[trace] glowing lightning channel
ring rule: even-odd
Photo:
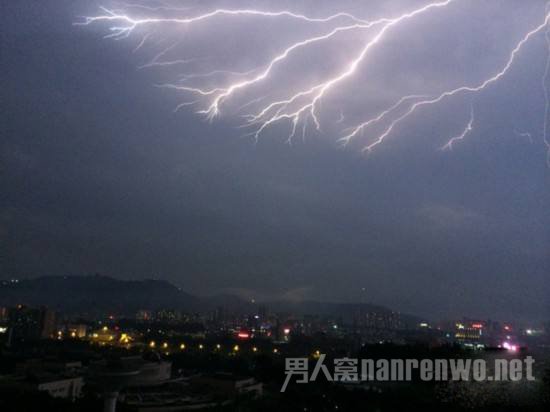
[[[335,122],[338,124],[340,124],[344,122],[345,120],[345,116],[343,110],[340,110],[340,115],[337,121]]]
[[[405,96],[399,99],[394,105],[387,109],[381,112],[378,116],[367,121],[362,123],[354,128],[350,133],[339,139],[340,142],[347,144],[362,131],[371,125],[376,123],[382,120],[386,116],[393,111],[402,105],[405,101],[410,100],[424,98],[429,97],[425,95],[408,95],[410,96]]]
[[[156,67],[170,66],[191,63],[197,59],[180,59],[168,61],[160,60],[164,56],[177,46],[179,45],[179,42],[176,42],[159,53],[155,56],[153,58],[150,62],[142,65],[138,67],[140,69],[152,67],[158,66]],[[142,47],[139,44],[138,47]]]
[[[231,85],[226,88],[218,95],[207,109],[199,112],[207,115],[210,119],[219,114],[219,107],[223,100],[227,99],[239,89],[243,89],[268,78],[276,65],[286,59],[290,54],[296,50],[330,38],[341,32],[357,29],[367,29],[377,24],[381,24],[382,20],[375,22],[338,27],[325,34],[307,39],[294,44],[286,49],[280,54],[270,61],[262,73],[251,79],[239,82]],[[252,117],[254,121],[260,118],[271,109],[275,107],[293,102],[296,99],[290,99],[287,101],[273,103],[267,107],[259,114]]]
[[[448,5],[455,0],[444,1],[432,3],[408,13],[402,15],[396,18],[390,19],[385,23],[379,31],[364,47],[356,58],[348,65],[346,69],[337,76],[328,80],[309,89],[298,93],[286,100],[274,103],[266,108],[258,115],[253,119],[256,120],[266,114],[269,109],[278,106],[281,108],[285,108],[298,99],[305,96],[312,96],[308,102],[293,112],[284,112],[280,109],[271,117],[264,121],[264,122],[255,134],[256,140],[263,130],[274,123],[284,119],[292,120],[292,130],[290,138],[294,136],[298,122],[301,120],[303,114],[308,112],[318,130],[320,129],[320,123],[316,114],[317,105],[327,92],[335,85],[341,82],[355,73],[358,67],[365,59],[369,52],[383,37],[390,28],[404,21],[435,8],[440,8]]]
[[[550,114],[550,93],[549,89],[550,73],[550,24],[545,31],[545,38],[547,46],[547,57],[545,69],[542,79],[542,87],[544,95],[545,103],[544,115],[543,124],[543,141],[546,146],[547,150],[547,154],[546,158],[547,164],[550,168],[550,141],[548,137],[548,125]],[[550,15],[550,2],[548,2],[546,7],[547,19],[548,21],[548,15]]]
[[[516,56],[523,46],[532,37],[544,29],[549,24],[550,18],[550,13],[545,16],[544,22],[529,32],[523,37],[512,51],[504,67],[497,73],[493,76],[485,80],[476,86],[464,86],[444,92],[435,98],[423,100],[415,103],[402,115],[390,123],[389,127],[370,144],[363,149],[366,151],[370,151],[376,146],[382,143],[386,137],[390,134],[395,127],[397,125],[409,117],[419,108],[428,105],[436,104],[447,98],[463,92],[469,92],[473,93],[481,91],[493,83],[497,81],[506,74],[512,65]]]
[[[475,119],[474,116],[474,111],[473,106],[471,106],[470,113],[470,118],[468,123],[465,128],[460,135],[451,138],[445,145],[441,147],[441,150],[452,150],[455,143],[464,139],[473,129],[473,124]]]
[[[152,24],[162,24],[166,23],[181,24],[187,25],[220,16],[250,16],[275,17],[287,17],[311,23],[325,23],[344,18],[359,24],[368,25],[368,21],[359,19],[348,13],[339,13],[323,18],[314,18],[288,11],[270,12],[251,9],[240,9],[236,10],[226,9],[218,9],[198,16],[187,18],[148,18],[138,19],[105,7],[101,7],[105,14],[91,17],[84,17],[84,21],[79,23],[74,23],[77,25],[88,25],[92,23],[105,21],[118,22],[125,24],[125,26],[115,26],[110,28],[111,34],[105,37],[121,38],[125,38],[131,35],[134,30],[139,27]]]
[[[527,132],[520,132],[516,130],[514,130],[514,133],[519,137],[523,138],[527,138],[531,144],[533,143],[533,139],[531,133]]]
[[[292,45],[270,61],[264,71],[251,79],[232,84],[227,87],[208,90],[192,87],[173,87],[179,90],[192,92],[205,96],[215,94],[214,90],[218,93],[208,108],[198,112],[206,115],[212,120],[219,112],[219,107],[222,102],[240,89],[244,89],[269,77],[274,67],[279,63],[285,60],[292,52],[315,43],[329,39],[342,32],[361,29],[368,29],[378,25],[384,25],[379,33],[367,44],[358,58],[353,61],[346,71],[339,76],[315,87],[311,90],[298,93],[294,96],[284,101],[274,102],[261,111],[259,115],[253,117],[253,121],[257,121],[275,107],[285,108],[302,96],[315,95],[308,105],[292,115],[284,114],[279,110],[276,115],[263,123],[256,134],[256,138],[268,126],[275,122],[284,118],[291,119],[296,127],[302,113],[309,108],[316,127],[320,127],[315,111],[316,104],[333,85],[352,75],[371,47],[378,43],[388,29],[404,20],[408,19],[433,8],[445,6],[456,0],[446,0],[432,3],[396,18],[383,18],[373,21],[362,20],[348,13],[339,13],[323,18],[313,18],[287,11],[269,12],[254,10],[234,10],[220,9],[191,18],[155,18],[135,19],[127,15],[118,13],[106,8],[101,8],[106,14],[94,17],[86,17],[82,25],[103,21],[120,21],[125,22],[126,26],[111,28],[112,34],[106,37],[124,38],[129,36],[138,26],[165,23],[189,24],[221,15],[237,16],[242,15],[250,15],[268,17],[289,17],[312,23],[326,23],[342,18],[352,20],[354,24],[336,27],[325,34],[305,39]],[[185,60],[158,63],[158,55],[146,67],[157,65],[165,65],[188,62]],[[165,55],[166,50],[159,55]]]
[[[285,46],[262,65],[247,71],[238,71],[214,69],[207,72],[183,73],[175,83],[161,84],[157,87],[169,88],[196,96],[193,101],[182,103],[175,110],[200,103],[205,105],[197,111],[211,120],[220,114],[222,107],[238,94],[244,95],[260,83],[274,80],[276,68],[288,63],[298,53],[350,33],[367,36],[367,40],[343,67],[326,79],[308,87],[292,91],[281,89],[282,97],[275,98],[269,95],[252,97],[250,101],[236,108],[246,121],[243,127],[252,129],[251,135],[257,140],[264,131],[279,122],[287,122],[291,128],[288,138],[289,143],[294,137],[300,125],[303,138],[309,123],[313,124],[316,130],[321,130],[320,103],[328,94],[357,73],[358,69],[367,63],[372,50],[383,41],[391,30],[430,11],[445,8],[458,0],[432,0],[422,6],[394,17],[384,17],[369,21],[345,12],[341,12],[324,17],[312,17],[286,10],[276,11],[267,11],[251,9],[217,9],[189,17],[134,17],[123,11],[101,7],[103,14],[86,18],[77,25],[89,25],[97,23],[112,24],[106,37],[117,39],[127,38],[142,27],[152,29],[144,34],[134,51],[141,50],[154,32],[167,25],[189,25],[214,19],[239,17],[293,20],[316,27],[316,32]],[[550,3],[548,3],[542,23],[524,35],[512,50],[504,66],[492,76],[473,85],[466,85],[437,94],[414,94],[401,97],[393,104],[373,117],[352,127],[347,127],[348,118],[344,116],[344,109],[340,107],[340,117],[334,122],[342,127],[343,136],[337,140],[346,145],[375,125],[383,124],[385,129],[362,150],[369,152],[379,145],[402,123],[423,107],[438,104],[446,99],[462,93],[478,93],[505,76],[525,44],[534,36],[546,28],[545,33],[548,55],[542,81],[545,103],[543,129],[543,141],[547,149],[547,160],[550,167],[550,140],[549,136],[550,104]],[[170,59],[169,56],[181,42],[177,42],[157,54],[140,68],[167,68],[194,63],[198,59],[188,58]],[[472,107],[469,122],[461,134],[450,139],[441,149],[451,150],[456,142],[464,139],[473,130],[474,114]],[[167,6],[152,7],[135,4],[125,4],[126,9],[140,9],[148,12],[172,12],[183,13],[186,9],[171,8]],[[201,87],[200,81],[209,82],[209,87]],[[248,112],[242,115],[245,108]]]

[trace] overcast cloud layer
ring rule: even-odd
[[[0,276],[5,278],[60,274],[87,274],[97,272],[122,278],[162,277],[196,294],[231,292],[259,299],[289,298],[371,302],[434,317],[466,315],[499,318],[547,318],[550,313],[550,171],[546,166],[541,134],[544,102],[541,79],[546,59],[544,35],[530,41],[506,78],[475,98],[476,130],[450,153],[437,150],[447,138],[461,131],[468,119],[472,96],[462,97],[416,115],[370,156],[361,155],[357,147],[340,148],[333,127],[342,106],[358,118],[376,112],[403,90],[403,95],[425,87],[431,92],[482,78],[500,67],[519,38],[544,19],[544,1],[463,1],[460,6],[397,31],[375,55],[379,65],[367,68],[322,106],[327,113],[323,133],[312,133],[287,145],[288,125],[276,125],[257,142],[242,137],[238,118],[229,113],[210,124],[191,110],[172,111],[185,96],[153,85],[170,80],[173,71],[136,69],[153,56],[151,48],[132,53],[140,39],[105,40],[105,26],[72,26],[79,16],[96,14],[98,4],[90,1],[15,1],[0,5],[1,57],[0,61],[1,121]],[[235,65],[261,65],[278,44],[271,34],[282,31],[286,37],[304,28],[267,26],[268,35],[254,39],[254,49],[237,53],[253,29],[239,24],[210,31],[200,26],[183,51],[214,56],[208,64],[215,67],[219,38],[229,38],[224,59],[235,57]],[[341,7],[362,17],[393,15],[423,2],[351,2]],[[333,14],[336,2],[286,2],[294,11],[317,15]],[[294,62],[294,71],[311,64],[338,64],[336,49],[318,51]],[[280,9],[283,2],[207,3]],[[278,74],[282,84],[291,84],[295,79],[291,71]],[[533,143],[514,131],[531,132]],[[274,41],[266,47],[259,40]]]

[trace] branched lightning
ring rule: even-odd
[[[318,84],[306,90],[303,90],[293,95],[287,99],[275,102],[264,108],[260,113],[253,117],[253,121],[266,118],[256,132],[254,137],[258,138],[261,132],[267,127],[283,119],[289,119],[292,123],[292,131],[289,138],[292,138],[295,134],[297,125],[303,116],[309,115],[312,119],[317,129],[320,130],[320,123],[316,111],[319,101],[336,85],[354,74],[359,66],[366,58],[369,52],[376,44],[380,42],[388,30],[404,21],[412,18],[431,9],[443,7],[449,5],[453,0],[444,1],[432,3],[408,13],[402,15],[396,18],[380,20],[376,23],[382,22],[382,27],[378,32],[362,49],[356,58],[353,59],[341,73],[323,83]],[[290,105],[304,96],[307,102],[293,111],[286,110]],[[275,108],[279,108],[276,112],[270,116],[267,115]],[[217,109],[217,106],[213,107],[211,105],[211,109]]]
[[[176,8],[163,4],[157,7],[138,4],[126,4],[120,9],[102,7],[100,15],[83,18],[79,25],[106,24],[109,31],[107,38],[122,39],[137,35],[139,40],[134,52],[148,47],[153,34],[182,26],[187,28],[196,24],[217,24],[228,19],[238,19],[241,23],[260,19],[283,20],[303,25],[314,33],[300,38],[282,47],[259,67],[237,68],[233,66],[228,68],[213,67],[208,70],[188,70],[180,74],[174,83],[164,83],[157,86],[182,92],[196,97],[178,105],[176,110],[189,106],[202,105],[196,111],[212,120],[241,97],[249,100],[232,106],[245,120],[243,127],[251,129],[250,135],[257,139],[269,128],[284,121],[290,125],[289,142],[299,133],[305,136],[308,125],[313,125],[318,132],[325,122],[320,103],[344,88],[346,82],[351,82],[360,70],[377,63],[371,52],[382,44],[394,29],[416,20],[421,24],[424,15],[456,6],[461,0],[427,0],[426,4],[398,15],[368,20],[344,11],[321,17],[314,17],[288,10],[267,11],[252,9],[231,9],[221,8],[185,17],[189,8]],[[436,105],[459,94],[477,94],[503,78],[517,60],[525,44],[543,30],[548,52],[542,83],[545,101],[543,128],[543,141],[548,151],[548,162],[550,167],[550,140],[548,136],[550,109],[549,79],[550,75],[550,2],[540,23],[522,36],[511,50],[505,63],[490,76],[477,82],[436,93],[430,92],[411,94],[396,98],[393,103],[370,118],[358,122],[355,116],[347,113],[356,113],[357,107],[338,109],[331,123],[339,128],[339,142],[346,145],[359,138],[367,141],[362,150],[369,152],[382,143],[403,123],[421,108]],[[290,85],[286,87],[277,84],[270,93],[257,95],[261,85],[276,81],[277,75],[307,51],[334,41],[345,41],[350,34],[363,43],[346,44],[351,51],[355,46],[355,52],[338,68],[331,68],[331,74],[316,74],[314,84]],[[153,58],[138,67],[164,69],[193,66],[198,59],[192,56],[180,56],[178,52],[181,40],[153,54]],[[449,139],[440,149],[451,150],[456,142],[463,140],[473,130],[474,112],[472,106],[469,121],[462,133]],[[378,134],[367,133],[374,129],[381,130]],[[438,18],[443,15],[439,13],[434,17]]]
[[[355,127],[354,127],[352,131],[343,137],[339,139],[342,143],[347,144],[355,137],[365,129],[370,126],[382,120],[386,116],[401,106],[405,101],[424,98],[429,96],[423,95],[408,95],[410,96],[405,96],[399,99],[394,105],[387,109],[382,111],[379,115],[366,121]]]
[[[276,18],[279,17],[286,17],[310,23],[326,23],[340,19],[346,19],[362,25],[369,25],[369,22],[359,19],[348,13],[338,13],[325,18],[313,18],[300,14],[285,11],[273,12],[248,9],[230,10],[232,9],[217,9],[207,13],[198,15],[194,17],[182,18],[134,18],[120,11],[101,7],[101,10],[106,14],[90,17],[85,17],[83,22],[74,24],[81,25],[87,25],[94,23],[105,21],[112,22],[120,22],[123,26],[113,26],[110,28],[111,34],[105,37],[122,38],[129,37],[139,26],[170,24],[178,24],[189,25],[221,16],[256,16]]]
[[[157,66],[158,67],[179,65],[191,63],[197,59],[187,59],[165,60],[161,59],[173,49],[178,46],[178,43],[174,43],[174,44],[168,47],[153,57],[153,59],[149,62],[138,67],[141,69],[153,67]],[[146,39],[138,45],[138,49],[142,47],[143,43]]]
[[[504,67],[494,75],[478,84],[473,86],[463,86],[453,89],[444,92],[434,98],[422,100],[411,105],[409,109],[402,115],[390,123],[386,130],[376,138],[374,142],[366,146],[365,150],[370,151],[376,146],[382,143],[386,137],[390,134],[397,125],[412,115],[415,111],[423,106],[437,104],[445,99],[461,93],[472,93],[479,92],[498,80],[506,74],[512,65],[517,55],[525,43],[533,36],[542,30],[549,23],[550,17],[549,13],[545,18],[544,22],[526,34],[520,41],[512,51]]]

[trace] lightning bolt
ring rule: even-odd
[[[110,28],[111,34],[106,36],[108,38],[128,38],[138,27],[148,25],[177,24],[188,25],[221,16],[257,16],[274,18],[281,17],[285,17],[299,20],[310,23],[326,23],[340,19],[346,19],[361,24],[368,25],[372,23],[359,19],[348,13],[338,13],[325,18],[313,18],[300,14],[285,11],[273,12],[250,9],[230,10],[232,9],[217,9],[213,11],[193,17],[185,18],[144,18],[140,19],[132,17],[119,11],[101,7],[100,9],[106,14],[90,17],[85,17],[83,22],[75,23],[75,25],[88,25],[92,23],[102,22],[120,22],[124,26],[114,26]]]
[[[283,119],[291,120],[293,126],[290,138],[294,136],[298,122],[299,122],[304,114],[308,114],[313,120],[317,129],[320,130],[320,123],[316,111],[319,101],[336,85],[354,74],[359,66],[366,58],[369,52],[375,45],[381,41],[386,33],[390,28],[429,10],[446,6],[455,0],[447,0],[440,2],[432,3],[408,13],[392,19],[383,19],[382,27],[378,32],[363,48],[357,57],[351,61],[345,70],[338,75],[309,89],[298,92],[286,100],[273,103],[265,108],[257,115],[253,117],[253,122],[265,116],[272,108],[279,107],[275,114],[264,121],[255,134],[256,140],[265,128]],[[309,97],[309,101],[299,107],[294,111],[284,111],[289,105],[295,102],[302,97]]]
[[[471,106],[470,113],[470,118],[465,128],[460,135],[453,137],[450,139],[448,141],[445,145],[441,147],[441,150],[452,150],[455,143],[464,139],[473,129],[473,124],[475,119],[474,116],[474,111],[473,106]]]
[[[546,146],[547,150],[547,154],[546,158],[547,164],[550,168],[550,141],[548,137],[548,123],[550,116],[550,94],[549,87],[550,65],[550,26],[548,26],[545,32],[545,39],[547,47],[547,58],[546,62],[545,69],[542,79],[542,86],[545,102],[544,116],[543,123],[543,141]],[[550,2],[546,5],[547,20],[548,22],[548,15],[550,15]]]
[[[343,110],[340,110],[340,115],[337,121],[335,122],[338,124],[340,124],[344,122],[345,120],[345,116]]]
[[[523,138],[527,138],[531,144],[532,142],[533,144],[533,138],[531,134],[532,133],[526,132],[520,132],[516,130],[514,130],[514,133],[519,137]]]
[[[188,9],[171,7],[164,4],[154,7],[137,4],[124,4],[122,10],[102,7],[99,15],[84,18],[78,25],[106,24],[109,30],[105,38],[125,39],[139,32],[141,39],[134,51],[140,50],[150,43],[153,33],[162,33],[172,27],[215,24],[219,21],[239,18],[239,22],[263,19],[291,21],[314,32],[284,46],[261,65],[243,70],[215,67],[210,70],[181,73],[176,83],[164,83],[156,86],[190,94],[194,99],[178,104],[176,110],[189,106],[201,105],[196,111],[212,121],[238,97],[252,96],[247,103],[237,105],[236,110],[245,120],[243,128],[252,130],[247,134],[258,140],[267,129],[279,123],[288,123],[291,128],[287,139],[290,143],[300,129],[304,138],[309,124],[319,132],[324,121],[321,115],[321,103],[336,91],[340,91],[362,68],[378,63],[371,56],[373,50],[384,42],[390,32],[410,21],[421,19],[423,15],[455,6],[460,0],[428,0],[426,4],[398,15],[367,20],[344,11],[322,17],[314,17],[288,10],[268,11],[264,10],[219,8],[195,15],[179,17],[174,15],[187,13]],[[546,28],[545,33],[548,55],[542,81],[545,103],[542,135],[548,152],[548,163],[550,167],[550,139],[548,135],[550,108],[550,94],[548,82],[550,75],[550,3],[547,4],[543,21],[522,36],[512,49],[504,65],[490,76],[476,83],[442,91],[438,94],[428,93],[411,94],[396,98],[394,103],[371,118],[349,125],[354,116],[344,116],[345,109],[339,108],[340,116],[331,122],[340,128],[339,142],[345,145],[360,137],[370,142],[362,149],[368,153],[385,141],[399,126],[422,108],[435,105],[460,94],[478,94],[505,76],[518,58],[525,44]],[[341,41],[347,35],[353,35],[355,39],[360,38],[362,43],[354,43],[358,48],[341,67],[333,69],[330,75],[317,74],[315,83],[289,91],[296,86],[278,87],[269,94],[258,96],[257,87],[261,84],[275,81],[277,73],[292,63],[294,58],[328,42]],[[186,56],[174,58],[181,40],[156,53],[152,59],[139,67],[145,69],[164,69],[192,66],[198,59]],[[451,150],[456,142],[463,140],[473,129],[474,113],[471,107],[469,121],[462,133],[449,139],[441,149]],[[375,125],[383,128],[379,135],[364,135]],[[139,11],[139,17],[129,11]]]
[[[410,96],[405,96],[399,99],[394,105],[383,111],[377,116],[371,119],[366,121],[355,127],[353,129],[350,133],[339,139],[343,144],[347,144],[361,132],[365,129],[374,124],[380,121],[399,107],[406,101],[428,97],[429,96],[423,95],[408,95]]]
[[[436,104],[446,99],[461,93],[474,93],[479,92],[496,82],[506,74],[514,62],[517,55],[524,45],[536,34],[543,30],[549,24],[550,18],[550,13],[545,16],[543,23],[527,33],[519,42],[512,51],[504,67],[494,75],[483,81],[477,85],[471,86],[463,86],[453,89],[444,92],[434,98],[426,99],[417,102],[411,105],[409,109],[402,115],[390,123],[386,130],[375,139],[374,142],[366,146],[364,150],[369,151],[384,141],[397,125],[412,115],[415,111],[424,106]]]
[[[141,69],[146,68],[153,67],[157,66],[157,67],[178,65],[191,63],[197,59],[181,59],[165,61],[160,60],[173,49],[179,45],[178,41],[172,45],[168,47],[153,57],[153,59],[149,62],[138,67]],[[143,46],[143,42],[147,40],[145,39],[138,45],[138,49]]]

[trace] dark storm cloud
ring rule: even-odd
[[[2,251],[1,276],[9,277],[99,272],[124,278],[163,277],[194,293],[208,294],[231,290],[246,296],[298,299],[365,300],[432,316],[458,315],[543,318],[549,314],[550,228],[549,176],[539,135],[542,98],[539,81],[545,60],[543,39],[534,40],[508,79],[477,98],[477,131],[454,152],[437,152],[447,133],[462,130],[469,113],[468,97],[420,114],[403,125],[403,130],[368,158],[334,144],[332,136],[310,137],[291,146],[284,144],[286,127],[275,129],[256,144],[243,138],[230,117],[209,124],[186,110],[172,113],[182,97],[152,86],[159,81],[154,72],[135,69],[144,59],[127,42],[103,40],[98,29],[71,26],[77,16],[97,11],[91,2],[54,1],[20,1],[3,3],[1,50],[2,129],[0,234]],[[490,43],[495,54],[504,56],[525,28],[540,20],[540,7],[518,9],[516,2],[499,2],[501,8],[484,1],[483,11],[492,11],[470,30],[451,27],[433,39],[428,19],[401,51],[397,36],[379,56],[386,62],[382,69],[366,69],[372,81],[363,83],[366,95],[391,93],[384,86],[393,79],[411,91],[420,84],[437,90],[459,76],[462,80],[491,73],[502,61],[492,62],[485,50]],[[532,131],[537,140],[532,145],[513,134],[514,127]],[[413,59],[412,45],[422,48],[424,38],[430,38],[425,60]],[[372,13],[396,12],[400,2],[382,2]],[[455,46],[447,64],[437,58],[448,43]],[[456,67],[457,62],[477,54],[481,60]],[[502,21],[517,21],[503,34]],[[302,2],[297,7],[310,12],[313,3]],[[501,24],[490,25],[490,18],[501,18]],[[350,1],[355,13],[364,7]],[[479,39],[482,32],[494,37]]]

